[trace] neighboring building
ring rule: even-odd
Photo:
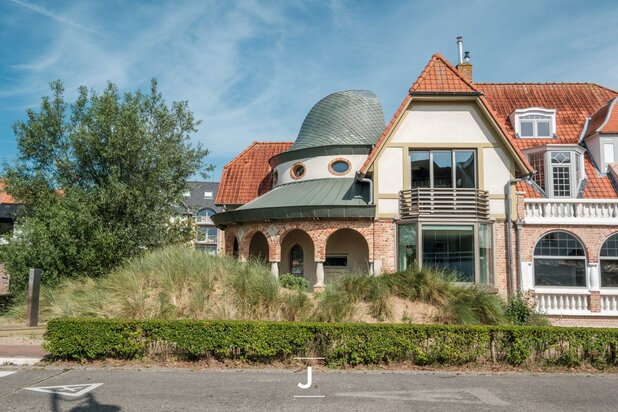
[[[218,253],[220,232],[210,218],[215,214],[223,210],[215,205],[215,200],[219,186],[219,182],[201,182],[193,181],[188,183],[188,188],[183,196],[184,200],[185,214],[193,217],[196,225],[196,236],[194,243],[196,248],[214,255]]]
[[[1,237],[12,230],[13,230],[14,218],[21,205],[12,196],[5,192],[5,186],[4,182],[0,181],[0,248],[4,241]],[[4,269],[4,265],[0,261],[0,295],[8,293],[9,285],[9,278]]]
[[[310,110],[294,143],[254,143],[226,167],[220,190],[227,195],[216,200],[227,210],[212,217],[215,224],[225,230],[225,252],[244,259],[254,256],[266,257],[274,274],[289,272],[304,276],[319,290],[342,270],[356,270],[377,274],[405,269],[411,265],[446,267],[459,273],[460,281],[481,283],[502,294],[528,292],[535,296],[539,312],[586,320],[618,316],[618,168],[615,157],[618,146],[618,92],[592,83],[477,83],[472,80],[472,64],[461,54],[456,68],[439,54],[434,55],[413,85],[389,123],[385,126],[380,101],[369,91],[343,91],[326,96]],[[248,177],[247,170],[257,171]]]

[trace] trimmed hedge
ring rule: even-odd
[[[513,365],[551,365],[574,366],[586,364],[599,368],[617,365],[618,329],[569,328],[553,327],[418,325],[402,324],[322,323],[243,321],[156,320],[58,319],[48,322],[45,347],[56,359],[89,360],[107,358],[136,359],[160,353],[162,349],[180,358],[194,360],[212,357],[220,360],[231,359],[265,363],[276,361],[288,361],[297,356],[317,356],[325,358],[327,364],[336,366],[384,364],[402,362],[418,365],[438,364],[447,365],[459,365],[477,363],[497,363]]]

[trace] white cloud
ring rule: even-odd
[[[94,34],[101,34],[96,30],[86,26],[81,23],[75,21],[59,13],[57,13],[42,6],[31,3],[21,0],[8,0],[13,3],[27,9],[31,11],[50,18],[60,23],[76,29],[80,30]]]

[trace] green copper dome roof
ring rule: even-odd
[[[386,127],[382,107],[378,97],[374,93],[364,90],[347,90],[330,94],[315,104],[306,117],[302,125],[298,136],[290,151],[314,147],[337,145],[374,145]]]

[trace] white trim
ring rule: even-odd
[[[544,139],[551,139],[556,137],[556,109],[549,109],[538,107],[530,107],[523,109],[516,109],[509,117],[510,120],[517,137],[523,139],[529,138]],[[536,126],[534,127],[533,136],[521,136],[521,117],[528,115],[533,115],[548,116],[549,118],[550,127],[549,136],[537,136]],[[533,119],[532,121],[536,123]]]

